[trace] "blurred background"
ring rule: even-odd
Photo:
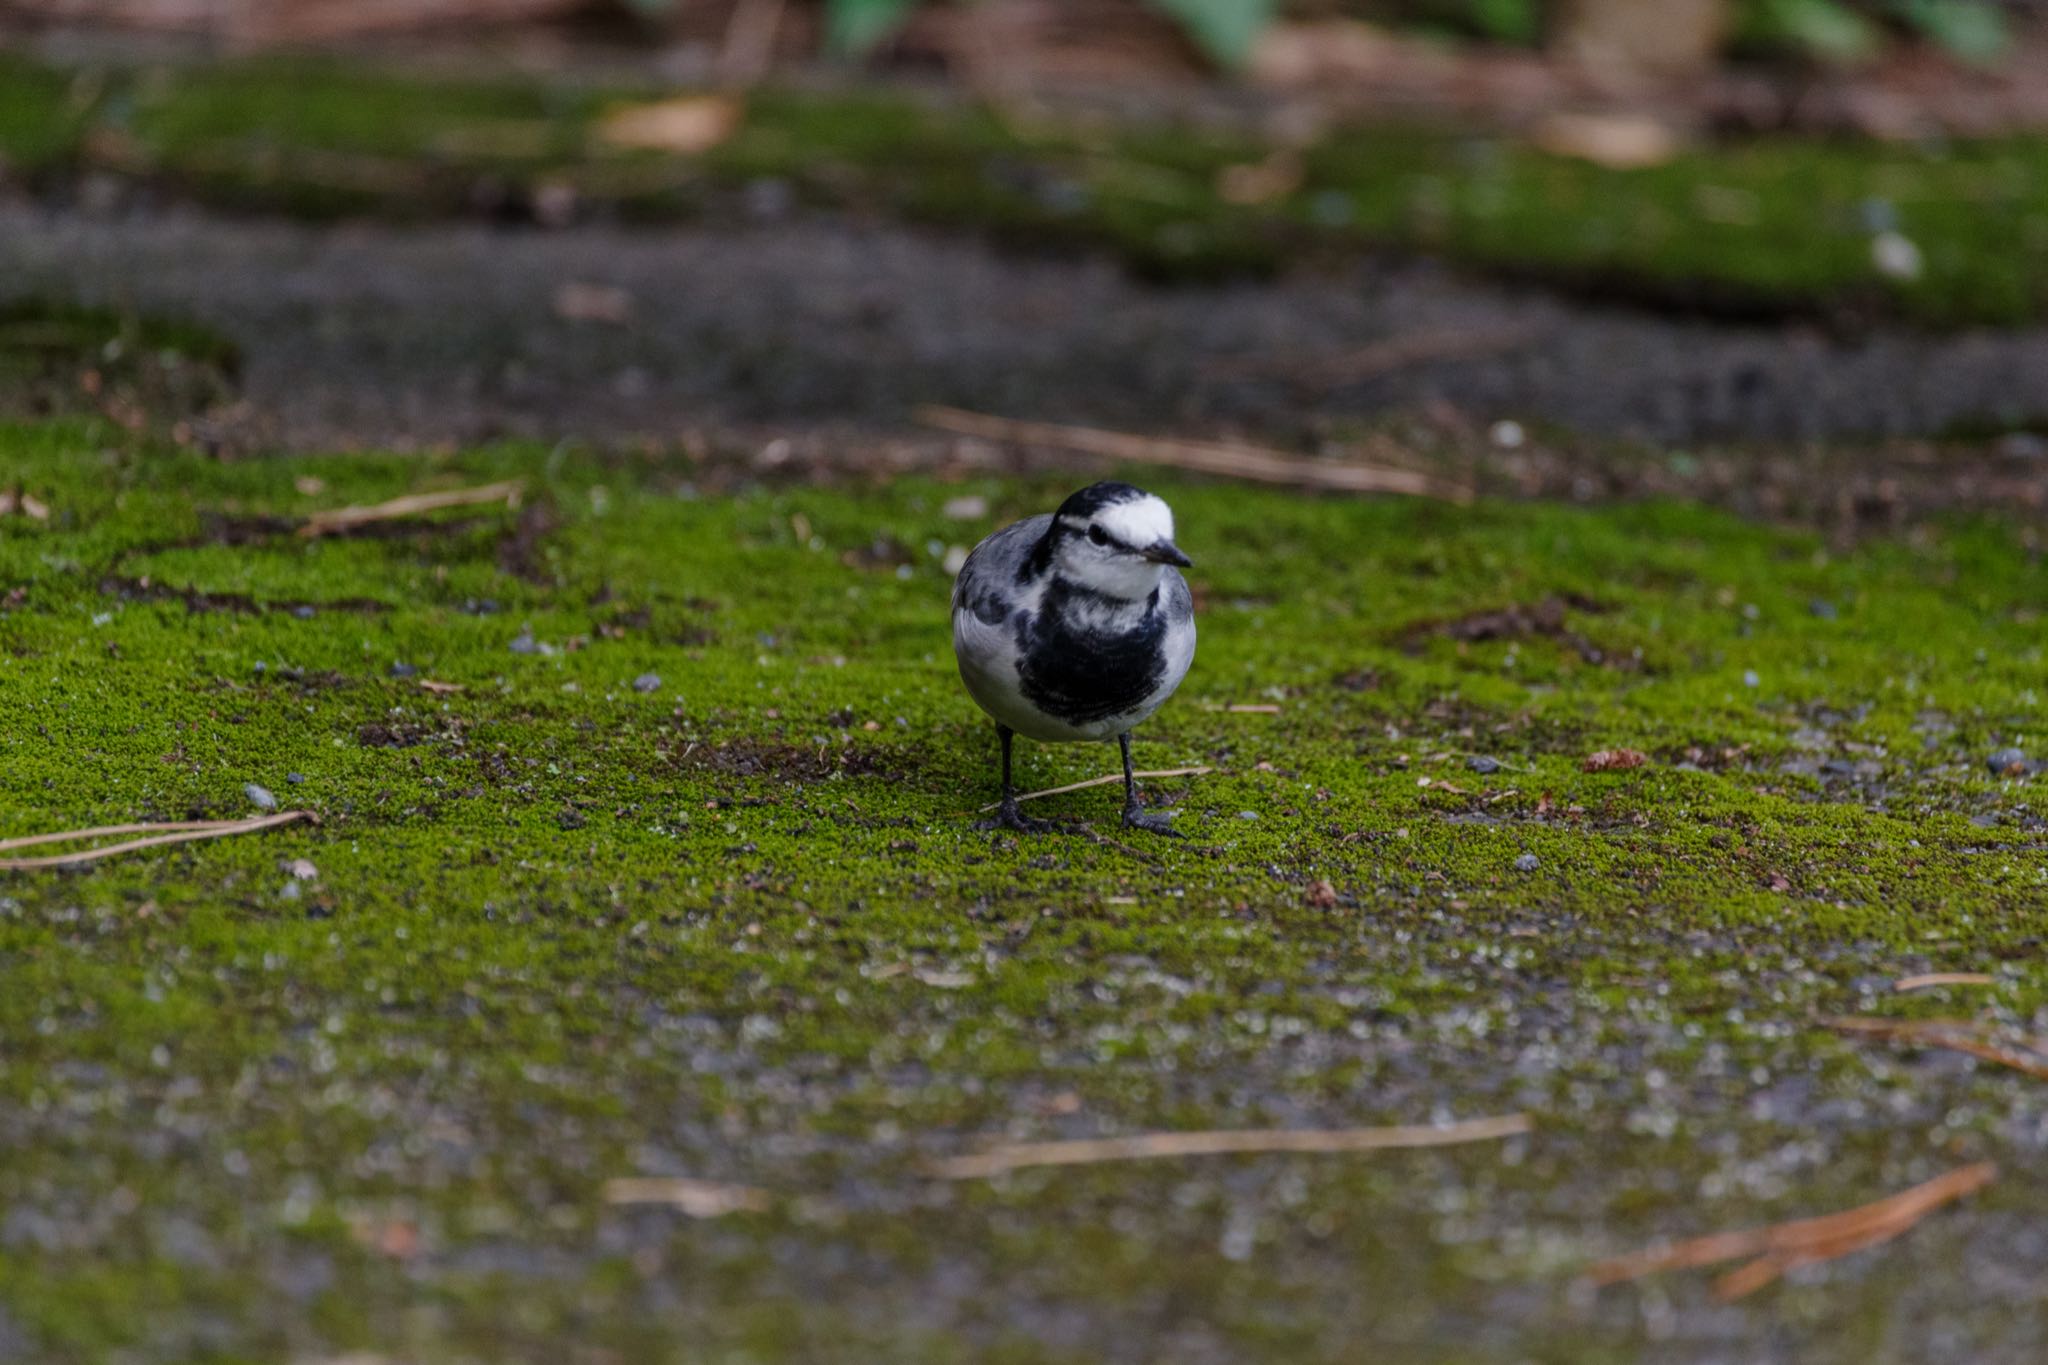
[[[1530,491],[1677,486],[1757,497],[1753,464],[1717,462],[1721,444],[1961,440],[1990,462],[2032,459],[2048,373],[2048,8],[2034,0],[68,0],[0,0],[0,408],[28,414],[88,407],[222,451],[566,438],[892,467],[961,458],[962,427],[931,407],[1470,469]],[[1645,471],[1630,451],[1676,444],[1706,452]]]

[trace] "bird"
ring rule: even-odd
[[[1196,638],[1192,595],[1180,571],[1193,563],[1175,543],[1173,513],[1162,499],[1126,483],[1105,480],[1074,492],[1052,513],[1033,516],[1000,529],[975,546],[958,573],[952,599],[953,642],[960,675],[969,695],[995,723],[1001,746],[1002,796],[995,816],[980,826],[1037,834],[1055,826],[1021,815],[1012,778],[1012,748],[1015,735],[1046,742],[1119,741],[1124,773],[1126,827],[1175,836],[1168,814],[1144,812],[1138,797],[1131,757],[1132,730],[1159,710],[1185,678],[1194,657]]]

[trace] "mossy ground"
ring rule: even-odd
[[[0,835],[247,810],[253,782],[322,823],[0,882],[0,1340],[51,1361],[312,1358],[358,1348],[408,1360],[1373,1360],[1926,1359],[1930,1341],[1978,1360],[2023,1359],[2040,1338],[2011,1297],[2039,1286],[2039,1082],[1834,1037],[1823,1013],[1978,1013],[2039,1026],[2048,1002],[2039,948],[2048,877],[2035,783],[1988,772],[1987,752],[2039,740],[2047,572],[2034,529],[1997,520],[1948,521],[1845,549],[1694,506],[1352,501],[1148,477],[1175,505],[1203,607],[1196,671],[1140,742],[1147,766],[1215,765],[1213,776],[1163,784],[1187,841],[1127,837],[1108,789],[1043,803],[1086,829],[1019,841],[969,828],[994,784],[992,735],[958,688],[947,647],[945,551],[1058,498],[1047,478],[810,487],[749,484],[686,461],[523,449],[219,463],[81,422],[0,432],[0,471],[52,511],[0,520]],[[1689,1278],[1591,1295],[1573,1286],[1587,1260],[1657,1238],[1848,1206],[1977,1155],[2006,1159],[2002,1183],[1895,1244],[1729,1308]],[[1507,1146],[1358,1158],[1265,1158],[1036,1173],[965,1187],[928,1179],[920,1163],[990,1139],[1189,1127],[1407,1122],[1516,1109],[1538,1127]],[[309,510],[509,476],[528,481],[524,510],[485,509],[309,543],[289,530]],[[603,1203],[605,1179],[679,1173],[768,1187],[772,1208],[711,1222]],[[1109,750],[1026,748],[1023,779],[1046,787],[1109,769]],[[1933,967],[1993,971],[1994,986],[1893,998],[1892,976]],[[1585,773],[1585,754],[1627,745],[1651,756],[1641,769]],[[1501,635],[1454,623],[1555,598]]]
[[[1341,126],[1299,151],[1298,174],[1262,203],[1236,203],[1223,189],[1226,169],[1263,163],[1275,150],[1236,130],[1187,126],[1115,130],[873,93],[756,91],[737,135],[697,159],[606,151],[593,129],[606,110],[662,91],[504,81],[467,83],[298,62],[67,72],[0,56],[0,158],[33,184],[94,171],[156,182],[215,204],[308,215],[487,213],[516,219],[582,210],[647,221],[805,203],[984,229],[1010,240],[1107,248],[1150,276],[1179,279],[1269,271],[1288,261],[1379,246],[1430,251],[1479,267],[1645,300],[1758,315],[1894,312],[1930,324],[2010,323],[2041,318],[2048,295],[2048,143],[2025,137],[1931,146],[1778,138],[1703,146],[1655,169],[1623,172],[1546,154],[1512,138],[1425,127]],[[1913,241],[1922,259],[1917,277],[1883,273],[1872,244],[1888,228]]]

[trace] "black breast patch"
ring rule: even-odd
[[[1137,627],[1101,632],[1076,624],[1077,610],[1108,602],[1097,595],[1056,578],[1049,584],[1036,615],[1018,617],[1019,681],[1024,697],[1043,712],[1072,725],[1088,724],[1131,711],[1152,695],[1163,681],[1166,665],[1164,646],[1167,623],[1155,590]]]

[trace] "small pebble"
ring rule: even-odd
[[[1751,669],[1743,674],[1743,682],[1746,687],[1753,689],[1759,688],[1761,684],[1760,675]]]
[[[540,652],[540,647],[534,639],[530,630],[524,630],[510,643],[509,648],[512,653],[523,655],[532,655]]]
[[[1309,212],[1312,219],[1318,226],[1327,228],[1347,226],[1353,219],[1356,207],[1350,196],[1336,191],[1325,191],[1318,194],[1310,201]]]
[[[1920,248],[1910,239],[1895,231],[1886,231],[1878,234],[1872,239],[1871,250],[1872,263],[1879,273],[1894,280],[1909,281],[1917,280],[1924,271],[1924,259]]]
[[[1515,860],[1513,866],[1516,871],[1527,873],[1538,870],[1541,865],[1540,859],[1534,853],[1524,853]]]
[[[632,685],[637,692],[644,693],[652,693],[658,690],[662,685],[662,679],[657,673],[650,672],[637,676]]]
[[[1241,811],[1238,815],[1239,820],[1254,821],[1259,818],[1258,813],[1251,811]]]
[[[2008,747],[1993,752],[1987,759],[1987,766],[1994,776],[2020,775],[2030,771],[2031,766],[2025,753],[2018,748]]]
[[[1481,755],[1472,755],[1467,758],[1466,765],[1470,771],[1482,775],[1490,775],[1499,771],[1502,765],[1495,759],[1489,756]]]
[[[1829,600],[1816,598],[1809,603],[1809,613],[1817,619],[1832,621],[1838,619],[1839,613],[1838,608]]]
[[[274,795],[267,788],[254,783],[244,785],[243,792],[249,801],[264,812],[278,810],[278,803]]]
[[[2029,432],[2016,432],[2003,437],[1997,444],[1998,453],[2005,458],[2016,459],[2038,459],[2048,454],[2048,438]]]
[[[750,181],[743,190],[743,203],[749,216],[759,221],[774,221],[786,217],[796,204],[796,194],[789,180],[771,177],[765,177]]]
[[[1861,225],[1865,231],[1874,234],[1896,231],[1898,224],[1898,216],[1895,204],[1889,200],[1878,197],[1868,197],[1858,205],[1858,217]]]
[[[416,676],[419,671],[416,666],[403,662],[395,662],[390,666],[389,675],[394,678],[401,679],[408,679]]]
[[[302,784],[307,780],[303,774],[295,772],[287,773],[287,782],[294,785]]]
[[[1494,446],[1501,449],[1510,450],[1522,448],[1526,441],[1526,432],[1520,423],[1510,420],[1504,420],[1495,423],[1489,430],[1489,437]]]
[[[315,618],[316,612],[312,606],[303,604],[291,608],[291,616],[301,620],[309,620]]]
[[[987,516],[989,509],[988,499],[980,495],[963,495],[949,500],[943,505],[942,514],[950,520],[977,520]]]
[[[299,881],[310,881],[318,879],[319,874],[316,866],[307,859],[301,858],[292,861],[288,866],[287,870],[292,878]]]

